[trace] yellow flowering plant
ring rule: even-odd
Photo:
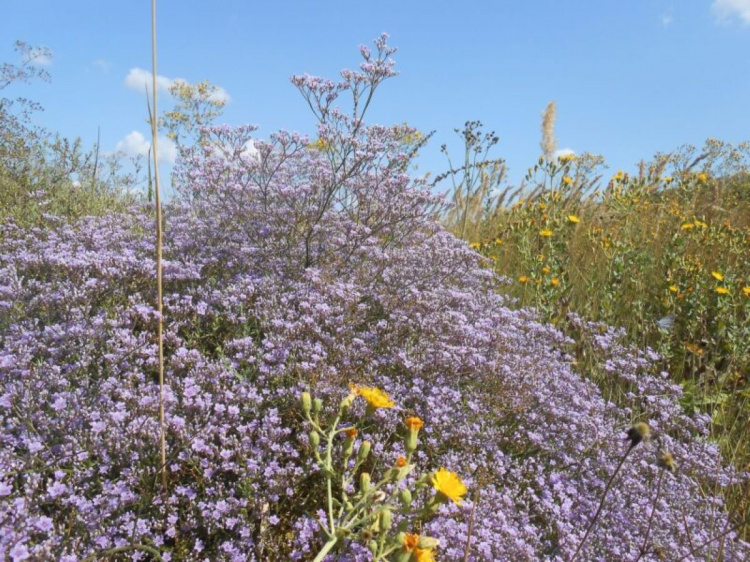
[[[418,416],[409,416],[404,421],[404,447],[406,454],[398,457],[392,465],[382,471],[378,480],[373,479],[371,472],[371,442],[360,439],[364,423],[372,420],[372,414],[379,409],[395,408],[396,404],[385,391],[378,388],[351,384],[349,394],[342,400],[336,413],[327,424],[321,418],[323,403],[306,392],[301,395],[302,412],[311,428],[309,439],[312,455],[325,481],[326,493],[326,522],[320,525],[325,538],[325,543],[312,562],[320,562],[344,540],[359,541],[369,549],[374,561],[395,560],[406,562],[434,561],[434,550],[438,545],[437,539],[406,532],[414,519],[422,520],[435,514],[440,505],[448,501],[460,504],[467,491],[459,476],[445,468],[418,476],[409,487],[405,482],[415,469],[412,459],[418,445],[418,436],[425,423]],[[361,419],[353,420],[352,406],[359,397],[368,404]],[[413,496],[422,492],[429,494],[419,509],[412,505]],[[340,461],[334,462],[334,455],[340,455]]]

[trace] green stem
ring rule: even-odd
[[[321,562],[325,557],[334,547],[338,541],[338,537],[333,537],[327,542],[314,559],[313,562]]]
[[[616,469],[607,483],[603,494],[599,504],[597,510],[588,527],[585,534],[573,556],[570,560],[570,562],[574,562],[583,549],[585,543],[596,523],[604,505],[608,493],[616,477],[633,448],[635,444],[631,444],[627,451],[621,459]]]

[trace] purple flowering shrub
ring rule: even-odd
[[[311,559],[324,543],[318,525],[325,495],[322,478],[310,459],[306,425],[297,405],[303,389],[337,404],[351,382],[382,387],[400,407],[378,411],[359,437],[373,442],[367,471],[385,471],[405,450],[397,431],[406,415],[417,415],[426,422],[413,461],[421,472],[442,466],[460,474],[470,493],[461,506],[446,504],[437,515],[410,524],[442,542],[437,555],[446,560],[463,559],[471,525],[470,560],[569,560],[579,545],[612,473],[626,450],[625,431],[635,421],[648,420],[657,439],[633,449],[582,552],[591,560],[702,560],[720,553],[727,561],[748,559],[750,547],[737,539],[720,491],[740,478],[722,465],[717,447],[706,440],[706,419],[686,415],[679,406],[680,388],[653,369],[653,357],[620,344],[619,334],[577,321],[603,358],[597,376],[586,377],[574,369],[575,343],[525,310],[513,311],[496,290],[501,282],[474,251],[439,226],[430,213],[435,200],[425,183],[406,174],[410,153],[404,139],[413,129],[364,125],[362,117],[374,89],[394,71],[383,37],[376,56],[364,49],[362,71],[344,71],[341,84],[305,76],[293,79],[321,120],[318,141],[283,132],[258,141],[253,127],[209,129],[210,142],[185,151],[175,173],[182,198],[165,210],[165,324],[168,491],[160,489],[153,220],[146,209],[33,229],[4,225],[0,236],[0,558],[14,560],[77,560],[98,555],[111,559],[214,560]],[[681,468],[663,478],[655,501],[659,448],[671,451]],[[348,543],[331,560],[368,560],[370,555],[363,545]],[[354,101],[350,114],[332,105],[348,90]],[[625,390],[617,403],[602,390],[614,384]]]

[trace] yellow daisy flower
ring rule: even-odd
[[[350,384],[350,389],[356,394],[363,397],[367,402],[369,406],[376,409],[381,408],[391,408],[395,406],[395,404],[390,398],[387,393],[377,388],[367,387]]]
[[[540,231],[540,236],[545,237],[550,237],[553,235],[553,231],[548,229],[543,229],[545,230]]]
[[[413,553],[416,562],[434,562],[435,560],[432,549],[424,549],[416,548]]]
[[[575,215],[570,215],[569,214],[568,219],[571,223],[578,223],[580,222],[580,218]]]
[[[743,293],[747,296],[750,297],[750,286],[746,286],[742,288]]]
[[[444,468],[440,468],[432,477],[432,484],[438,493],[453,501],[456,505],[460,505],[461,501],[468,491],[456,473],[451,472]]]
[[[566,185],[570,185],[573,183],[573,179],[568,176],[564,176],[562,179],[563,183]]]
[[[712,274],[713,278],[719,281],[723,281],[724,280],[724,276],[723,273],[717,271],[713,271]]]
[[[553,286],[558,286],[560,283],[559,279],[555,277],[554,276],[551,280],[552,287]]]
[[[728,288],[719,286],[715,288],[715,292],[721,295],[725,295],[730,293],[728,292],[730,292]]]
[[[681,225],[681,229],[686,230],[688,230],[694,228],[695,225],[692,223],[685,223]]]
[[[526,284],[530,280],[528,276],[524,275],[518,278],[518,281],[523,284]]]

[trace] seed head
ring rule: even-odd
[[[631,448],[637,445],[643,441],[648,441],[651,434],[651,430],[648,424],[644,422],[640,422],[631,427],[627,432],[627,438],[631,443]]]
[[[673,456],[670,452],[666,451],[662,451],[659,456],[658,465],[662,468],[667,470],[671,472],[676,472],[677,464]]]

